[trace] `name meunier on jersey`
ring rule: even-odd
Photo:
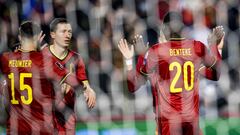
[[[11,67],[31,67],[32,65],[32,61],[30,60],[9,60],[9,62],[8,66]]]
[[[170,49],[169,51],[169,55],[172,56],[191,56],[192,55],[191,50],[190,48],[182,48],[180,49]]]

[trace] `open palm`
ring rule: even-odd
[[[221,49],[223,48],[223,42],[225,33],[224,30],[223,26],[218,26],[214,28],[211,34],[209,34],[208,39],[208,44],[211,45],[218,45],[218,48]]]
[[[134,54],[134,46],[132,45],[129,47],[127,42],[126,39],[121,39],[119,42],[118,47],[125,59],[132,59]]]
[[[150,43],[145,44],[143,39],[142,35],[137,35],[139,34],[135,35],[133,40],[133,44],[135,47],[136,52],[139,56],[140,53],[140,55],[144,54],[147,50],[148,48],[148,44]]]

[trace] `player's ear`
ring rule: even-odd
[[[55,36],[55,32],[50,32],[51,38],[55,38],[56,34]]]

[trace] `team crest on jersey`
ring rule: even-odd
[[[57,65],[57,67],[61,70],[65,69],[64,68],[64,67],[61,63],[57,61],[56,63],[55,61],[55,65]]]

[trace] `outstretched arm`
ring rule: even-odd
[[[214,68],[207,68],[204,66],[199,69],[200,74],[206,78],[210,80],[216,81],[219,80],[220,75],[219,69],[220,67],[221,56],[219,53],[220,52],[217,52],[215,48],[216,48],[215,45],[217,44],[218,51],[222,51],[222,50],[224,43],[224,34],[225,36],[224,30],[222,26],[218,26],[212,30],[214,31],[209,35],[208,39],[208,43],[210,46],[210,50],[216,58],[218,62],[218,67],[217,67],[219,70],[217,70]]]
[[[144,58],[144,54],[147,48],[148,47],[144,45],[143,40],[141,35],[136,35],[134,40],[133,41],[134,45],[129,46],[126,40],[125,39],[121,39],[118,45],[118,47],[124,57],[127,67],[127,80],[128,88],[129,92],[134,92],[146,82],[146,78],[140,73],[140,67],[143,62]],[[136,52],[139,54],[137,63],[135,69],[133,66],[134,46],[137,46]]]
[[[125,39],[121,39],[118,45],[119,49],[123,55],[125,59],[128,71],[127,72],[127,78],[128,88],[130,92],[134,92],[140,88],[140,87],[146,83],[146,75],[145,75],[140,72],[140,68],[141,68],[144,62],[144,56],[149,47],[148,45],[149,43],[146,44],[144,43],[142,35],[135,35],[134,38],[133,43],[130,47]],[[134,52],[134,45],[135,47],[136,53],[138,56],[137,61],[135,69],[132,64]],[[167,41],[162,31],[161,29],[159,39],[159,43],[162,43],[167,42]]]
[[[134,51],[134,47],[132,44],[129,48],[129,46],[126,39],[121,39],[119,42],[118,47],[124,57],[127,67],[127,70],[132,70],[133,68],[133,61]]]
[[[83,85],[84,92],[84,96],[86,101],[89,108],[93,108],[95,106],[96,102],[96,96],[95,92],[90,86],[88,80],[86,80],[85,69],[85,68],[84,64],[81,63],[82,61],[77,64],[81,65],[77,67],[79,67],[79,70],[76,71],[79,71],[78,77],[82,78],[81,79],[81,80],[84,79],[83,81],[81,81]],[[71,94],[71,92],[72,87],[69,85],[65,83],[64,83],[60,86],[62,86],[62,93],[68,94],[67,93],[70,92],[69,94]],[[73,73],[74,67],[72,63],[71,62],[69,69],[70,67],[70,73]],[[72,99],[67,100],[67,99],[66,97],[66,102],[72,103],[71,102]],[[82,76],[83,76],[85,77],[80,77]],[[84,74],[83,72],[84,70]],[[82,75],[83,74],[85,75]]]

